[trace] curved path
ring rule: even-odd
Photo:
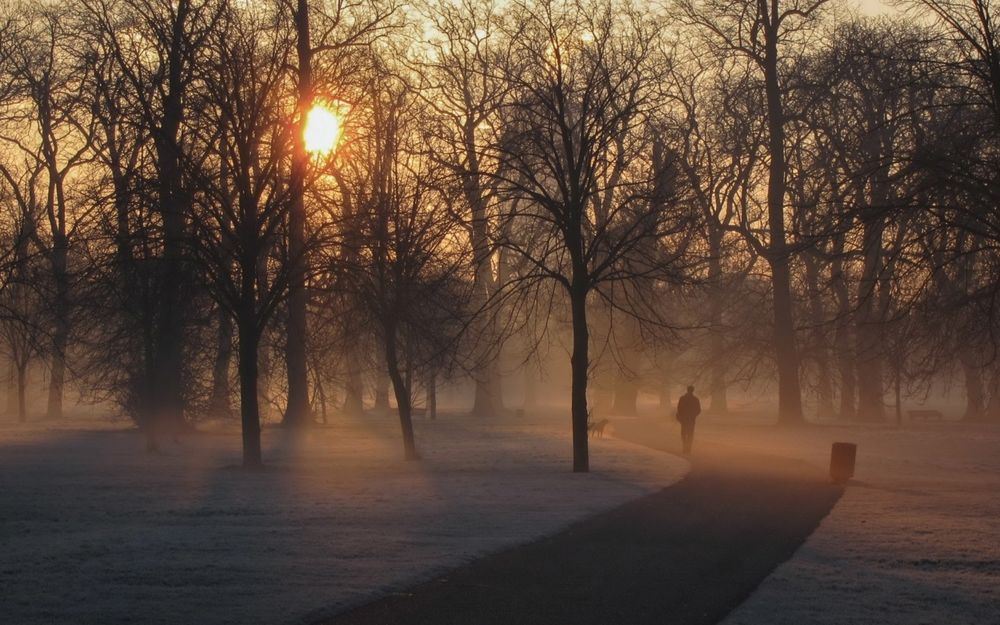
[[[812,532],[842,494],[842,488],[831,485],[825,475],[804,463],[703,444],[696,451],[689,476],[671,487],[579,523],[557,535],[484,558],[441,577],[321,622],[325,625],[464,625],[517,624],[576,625],[715,624],[746,598],[775,567],[788,558]],[[667,451],[676,451],[672,431],[659,424],[637,420],[615,422],[617,437]]]

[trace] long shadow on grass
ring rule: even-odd
[[[438,578],[321,622],[325,625],[502,625],[515,624],[577,625],[712,624],[720,620],[747,597],[773,569],[792,555],[843,493],[816,469],[799,462],[726,448],[703,446],[694,457],[690,474],[676,485],[574,525],[558,535],[481,559]],[[669,449],[663,430],[640,422],[616,424],[617,436],[656,448]]]

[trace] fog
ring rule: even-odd
[[[665,0],[341,0],[11,0],[0,7],[0,624],[349,624],[995,623],[1000,587],[997,492],[1000,425],[1000,35],[990,0]]]

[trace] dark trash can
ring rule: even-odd
[[[857,446],[856,444],[843,442],[836,442],[832,445],[830,465],[830,475],[833,482],[840,484],[847,482],[850,478],[854,476]]]

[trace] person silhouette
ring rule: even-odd
[[[700,400],[694,394],[694,386],[687,386],[687,393],[680,397],[677,404],[676,415],[676,419],[681,425],[681,435],[684,454],[690,454],[693,441],[695,422],[697,417],[701,411]]]

